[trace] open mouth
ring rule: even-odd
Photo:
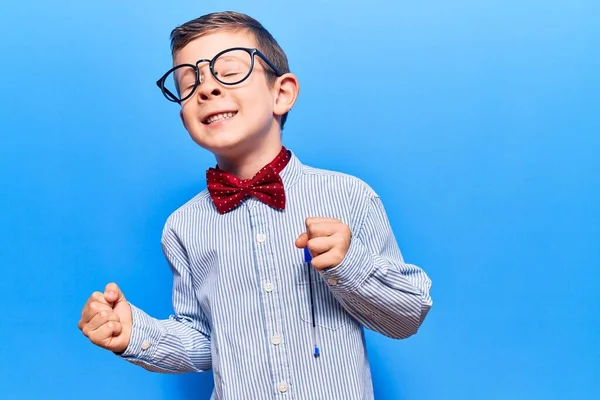
[[[202,123],[206,125],[210,125],[233,117],[237,114],[237,110],[233,112],[223,112],[215,114],[210,115],[204,119],[203,119]]]

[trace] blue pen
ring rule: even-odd
[[[312,279],[312,265],[311,263],[312,257],[307,246],[304,249],[304,256],[305,262],[308,266],[309,289],[310,295],[310,302],[312,322],[313,333],[314,347],[314,357],[316,358],[320,356],[320,351],[318,346],[316,325],[315,320],[315,312],[313,296]]]

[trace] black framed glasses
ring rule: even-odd
[[[211,59],[202,59],[197,61],[195,65],[191,64],[183,64],[173,67],[162,76],[156,83],[167,100],[177,103],[181,103],[192,96],[197,88],[204,81],[198,65],[204,62],[208,62],[210,72],[215,79],[222,84],[229,86],[239,84],[248,78],[254,69],[255,55],[259,56],[273,71],[278,76],[282,75],[272,62],[268,60],[266,56],[256,48],[235,47],[220,52]]]

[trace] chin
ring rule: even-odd
[[[266,140],[268,135],[268,130],[264,129],[251,129],[251,127],[237,127],[235,123],[228,126],[221,126],[216,129],[209,129],[204,126],[196,126],[194,130],[189,132],[192,139],[201,147],[216,155],[224,157],[235,157],[250,150],[250,147]]]
[[[229,135],[223,132],[222,137],[215,137],[207,138],[206,136],[200,137],[192,137],[195,142],[201,147],[218,156],[233,156],[242,151],[244,151],[250,142],[247,137]]]

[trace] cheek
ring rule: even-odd
[[[261,82],[251,87],[244,88],[243,94],[239,93],[241,102],[243,100],[244,108],[245,110],[249,111],[248,115],[258,116],[256,115],[265,116],[271,116],[273,112],[273,100],[271,92],[269,91],[267,87],[263,87],[264,83]]]
[[[193,107],[189,107],[185,108],[185,106],[182,111],[182,118],[186,126],[193,126],[201,124],[197,117],[197,116],[196,112],[191,108]]]
[[[246,115],[252,116],[252,118],[256,120],[258,124],[263,125],[271,119],[273,115],[273,105],[271,100],[269,96],[263,93],[261,93],[251,97],[247,103],[246,111]]]

